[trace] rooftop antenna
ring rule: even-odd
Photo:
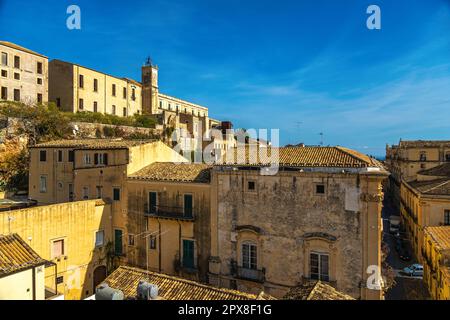
[[[324,136],[323,132],[320,132],[319,135],[321,136],[320,145],[321,146],[323,146],[323,134]]]

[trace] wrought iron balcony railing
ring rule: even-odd
[[[174,219],[192,221],[194,220],[194,215],[191,208],[190,210],[183,207],[161,206],[160,205],[149,207],[148,204],[145,204],[144,211],[144,216],[159,218]]]
[[[238,266],[237,269],[237,277],[242,279],[254,281],[259,282],[264,282],[265,280],[265,271],[264,269],[260,270],[254,269],[250,269]]]

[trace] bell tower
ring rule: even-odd
[[[158,84],[158,69],[157,65],[154,65],[150,57],[148,57],[145,63],[142,67],[142,110],[143,114],[154,114],[158,113],[158,91],[159,93]]]

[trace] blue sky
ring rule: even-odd
[[[232,121],[235,127],[256,128],[279,128],[281,143],[319,144],[319,133],[324,132],[324,145],[342,145],[375,155],[384,155],[385,143],[396,143],[400,139],[450,139],[450,0],[394,1],[336,0],[295,1],[235,0],[118,1],[24,1],[0,0],[0,39],[14,42],[54,58],[74,62],[116,75],[140,79],[140,67],[149,54],[160,67],[160,91],[210,107],[210,117]],[[366,25],[366,8],[373,3],[381,7],[382,30],[367,30]],[[66,9],[72,3],[81,7],[81,30],[67,30],[66,25]]]

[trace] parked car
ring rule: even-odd
[[[408,249],[407,249],[403,246],[402,246],[399,251],[398,253],[401,260],[405,261],[409,261],[411,258],[411,256]]]
[[[410,276],[423,276],[423,266],[420,264],[412,264],[412,265],[403,269],[403,273]]]

